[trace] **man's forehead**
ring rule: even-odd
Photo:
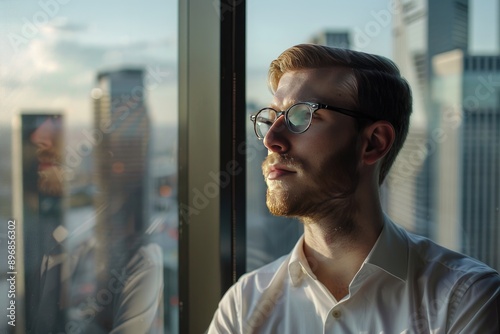
[[[329,68],[321,68],[300,70],[287,72],[281,77],[273,99],[273,105],[277,107],[284,107],[289,106],[297,102],[312,102],[333,103],[337,101],[346,99],[351,100],[345,102],[353,102],[354,95],[352,89],[355,85],[355,80],[351,70],[344,67],[333,67]]]

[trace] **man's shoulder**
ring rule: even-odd
[[[408,238],[408,244],[409,250],[408,257],[410,270],[418,271],[417,276],[424,275],[430,277],[441,276],[440,278],[448,277],[450,279],[456,281],[470,280],[471,281],[479,280],[483,277],[491,277],[496,281],[500,280],[500,277],[496,271],[484,263],[472,257],[445,247],[440,245],[429,239],[406,231]]]

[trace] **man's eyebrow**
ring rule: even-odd
[[[281,110],[285,110],[287,109],[293,105],[299,102],[304,102],[302,101],[296,101],[295,99],[293,100],[287,100],[287,103],[285,104],[281,104],[285,106],[286,107]],[[278,107],[278,106],[275,102],[271,103],[269,107],[277,110],[280,111],[281,107]]]

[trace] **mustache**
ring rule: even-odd
[[[269,173],[269,169],[274,165],[282,165],[290,168],[296,171],[302,169],[303,163],[298,159],[291,156],[287,154],[272,153],[265,158],[262,164],[262,171],[265,177]]]
[[[36,154],[37,159],[42,163],[48,163],[61,164],[62,162],[62,156],[59,151],[60,150],[54,149],[37,149]]]

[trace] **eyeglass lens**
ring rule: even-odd
[[[308,105],[304,104],[298,104],[291,107],[288,111],[286,124],[289,130],[295,133],[301,133],[305,131],[308,127],[311,121],[312,115],[312,110]],[[267,133],[272,125],[276,120],[276,112],[272,109],[264,109],[259,112],[256,118],[256,129],[257,133],[260,138],[264,138]]]
[[[312,112],[311,108],[307,105],[303,104],[298,104],[291,107],[288,113],[288,121],[289,127],[291,131],[297,133],[301,133],[305,131],[309,125],[312,117]]]
[[[258,113],[256,118],[255,129],[259,137],[260,138],[264,138],[265,136],[276,119],[276,112],[272,109],[263,109]]]

